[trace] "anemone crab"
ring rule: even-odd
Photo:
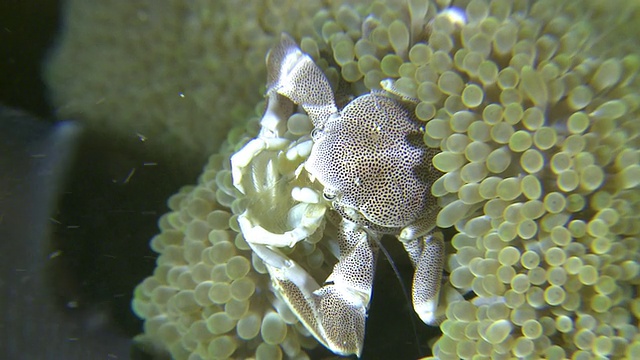
[[[382,84],[387,91],[374,91],[357,97],[339,110],[331,85],[325,75],[308,54],[304,54],[292,38],[283,33],[280,43],[267,54],[267,106],[263,116],[259,135],[231,157],[233,183],[241,193],[266,191],[280,176],[272,164],[277,157],[293,152],[298,154],[297,167],[287,175],[289,180],[306,179],[279,196],[290,196],[295,204],[288,214],[289,230],[278,233],[268,230],[268,225],[249,209],[239,216],[238,223],[245,239],[254,252],[264,263],[272,280],[272,286],[311,334],[337,355],[361,354],[380,238],[385,234],[395,235],[403,245],[415,270],[412,288],[413,308],[424,323],[434,325],[441,321],[443,312],[438,306],[445,255],[442,235],[434,230],[439,207],[431,192],[431,184],[442,175],[432,166],[431,159],[439,150],[426,147],[423,143],[424,124],[416,119],[412,102],[394,94],[392,82],[387,81]],[[293,246],[320,231],[326,216],[337,228],[338,261],[322,286],[300,265],[288,257],[281,249]],[[295,143],[282,138],[288,119],[298,105],[309,115],[313,128],[310,135]],[[278,195],[266,198],[276,201]]]

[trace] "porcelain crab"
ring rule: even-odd
[[[281,180],[296,184],[288,189],[295,204],[287,215],[288,229],[276,233],[247,209],[237,220],[248,244],[264,263],[272,279],[272,285],[308,330],[323,344],[338,355],[361,354],[363,344],[367,311],[371,297],[379,240],[385,234],[395,235],[403,244],[415,269],[412,292],[414,310],[425,323],[435,325],[441,320],[442,313],[437,311],[444,261],[444,246],[442,236],[434,231],[435,221],[439,208],[430,191],[432,183],[441,175],[431,164],[431,158],[438,152],[423,145],[423,125],[414,116],[413,104],[384,91],[373,91],[355,98],[342,109],[338,109],[330,83],[309,55],[305,55],[289,35],[282,35],[281,42],[268,53],[267,107],[261,122],[261,129],[257,138],[249,142],[231,158],[234,185],[244,194],[270,191]],[[325,217],[330,219],[338,228],[339,260],[322,286],[301,266],[279,249],[290,247],[322,230]],[[297,104],[308,114],[313,126],[312,134],[296,142],[283,138],[288,118]],[[292,171],[278,173],[273,161],[283,156],[295,159]],[[276,195],[268,198],[277,201]]]

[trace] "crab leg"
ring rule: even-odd
[[[414,267],[414,274],[412,290],[412,300],[414,309],[422,321],[429,325],[438,325],[443,320],[444,311],[438,311],[438,302],[442,278],[442,273],[444,265],[444,242],[441,233],[434,233],[422,236],[412,239],[401,239],[404,246]]]
[[[338,236],[341,255],[340,260],[322,287],[299,265],[272,247],[249,242],[250,246],[264,262],[270,274],[274,288],[284,299],[299,319],[318,341],[337,354],[344,355],[353,354],[360,355],[363,347],[366,315],[370,300],[377,255],[377,244],[370,237],[375,235],[369,234],[349,222],[343,221],[342,228]]]
[[[254,158],[264,151],[271,150],[282,150],[290,143],[285,139],[281,138],[286,129],[286,121],[293,112],[293,103],[298,104],[305,110],[316,128],[321,128],[330,116],[338,112],[331,87],[326,77],[322,71],[307,54],[303,53],[290,36],[283,34],[279,45],[272,49],[267,56],[268,79],[267,84],[267,106],[261,120],[261,130],[259,135],[231,157],[233,184],[240,192],[245,193],[245,189],[241,183],[245,169]]]
[[[315,128],[322,128],[329,116],[338,112],[331,87],[326,77],[320,68],[315,64],[310,56],[302,52],[293,39],[286,34],[282,34],[280,43],[270,51],[267,57],[268,80],[267,85],[267,94],[275,92],[288,98],[295,103],[300,105],[307,112]]]

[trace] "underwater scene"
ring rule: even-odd
[[[640,359],[640,2],[629,0],[307,0],[252,0],[242,3],[226,0],[65,0],[42,7],[30,0],[5,10],[19,20],[37,14],[35,22],[6,22],[0,45],[8,49],[0,66],[0,179],[0,306],[0,357],[11,359],[326,359]]]

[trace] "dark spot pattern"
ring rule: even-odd
[[[322,71],[307,54],[303,53],[292,38],[288,34],[283,34],[280,43],[270,51],[267,57],[268,76],[267,81],[267,95],[276,92],[285,96],[295,103],[301,105],[309,115],[315,127],[322,127],[329,116],[337,112],[333,91],[327,79]]]
[[[320,133],[316,135],[316,141],[307,163],[307,169],[316,176],[329,192],[338,194],[335,204],[337,211],[350,218],[348,208],[356,209],[365,219],[350,219],[355,222],[374,227],[401,228],[413,222],[428,209],[437,206],[430,193],[431,184],[442,174],[431,166],[431,159],[437,150],[427,148],[422,142],[422,129],[412,110],[403,103],[378,93],[371,93],[356,98],[344,108],[340,115],[329,119]]]

